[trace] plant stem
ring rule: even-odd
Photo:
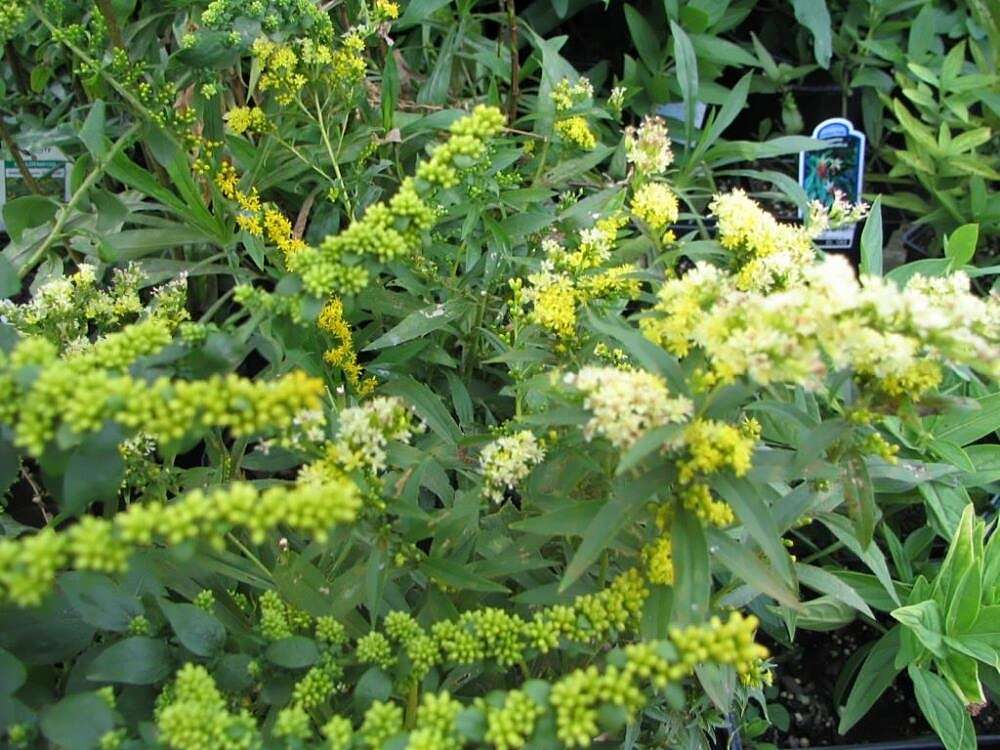
[[[338,162],[339,156],[339,147],[336,155],[330,142],[322,111],[322,107],[319,101],[318,95],[314,92],[314,99],[318,120],[319,127],[322,138],[333,167],[339,181],[341,194],[350,221],[353,221],[354,217],[353,209],[347,191],[346,184],[340,170]],[[345,117],[344,125],[346,129],[347,117]],[[341,136],[341,143],[343,138],[343,130]]]
[[[520,92],[519,88],[520,66],[518,47],[517,20],[515,0],[506,0],[506,8],[508,23],[510,58],[510,73],[511,85],[508,100],[508,122],[512,125],[516,119]]]
[[[541,177],[546,161],[550,144],[550,139],[546,138],[543,144],[538,166],[532,180],[532,186],[536,186]]]
[[[413,729],[415,725],[419,699],[419,684],[414,680],[410,686],[407,700],[407,704],[405,718],[405,723],[406,729]]]
[[[19,277],[23,279],[42,258],[58,237],[76,205],[90,189],[100,178],[111,162],[127,144],[140,128],[139,123],[130,127],[112,146],[73,194],[68,202],[59,211],[52,229],[46,238],[39,247],[19,270]]]
[[[273,577],[271,572],[248,547],[239,540],[234,534],[230,532],[225,536],[252,562],[265,573],[267,579],[273,582]]]

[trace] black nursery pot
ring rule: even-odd
[[[935,737],[920,737],[893,741],[832,745],[815,745],[824,750],[944,750],[943,744]],[[744,746],[734,718],[730,715],[727,729],[717,732],[713,745],[716,750],[744,750]],[[991,734],[987,735],[976,735],[976,748],[1000,748],[1000,735]]]
[[[911,262],[932,257],[930,247],[935,238],[935,232],[931,227],[925,224],[913,224],[904,231],[902,240],[907,262]]]

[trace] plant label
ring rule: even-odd
[[[846,201],[855,204],[862,200],[865,153],[865,134],[856,129],[851,121],[841,118],[831,118],[820,123],[813,130],[812,137],[830,143],[827,147],[816,150],[799,152],[799,181],[809,201],[818,201],[825,206],[831,206],[839,193]],[[824,249],[850,250],[854,243],[856,225],[852,224],[824,232],[816,238],[817,245]]]
[[[47,148],[32,152],[22,151],[25,166],[38,185],[43,195],[55,197],[68,202],[70,195],[70,163],[62,152],[55,148]],[[32,194],[17,163],[8,152],[4,152],[0,177],[0,231],[6,231],[2,210],[8,201]]]

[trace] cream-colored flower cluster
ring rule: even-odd
[[[643,176],[651,176],[662,174],[674,160],[667,125],[661,117],[647,116],[638,128],[630,127],[625,130],[625,148],[627,161],[633,165],[638,173]]]
[[[545,449],[530,430],[522,430],[513,434],[498,438],[485,446],[480,455],[480,465],[484,480],[484,494],[496,502],[502,502],[505,491],[515,489],[534,467],[544,459]]]
[[[338,429],[335,440],[331,447],[329,456],[346,470],[362,469],[375,473],[385,469],[387,456],[386,450],[390,441],[408,442],[415,433],[421,432],[424,428],[423,424],[414,422],[410,408],[400,398],[380,396],[372,399],[359,406],[347,408],[340,412]]]
[[[971,293],[969,278],[960,272],[941,278],[913,277],[904,288],[878,277],[857,278],[846,260],[838,255],[815,260],[808,239],[758,215],[763,213],[742,195],[715,199],[721,243],[730,249],[770,252],[776,240],[801,248],[784,283],[777,288],[747,283],[746,266],[731,273],[703,263],[683,277],[663,283],[654,315],[640,322],[646,336],[681,357],[697,346],[709,359],[711,378],[726,382],[745,376],[761,384],[780,382],[818,388],[830,370],[851,369],[860,380],[885,396],[916,398],[939,384],[945,364],[965,365],[991,376],[1000,375],[1000,297],[979,298]]]
[[[682,423],[690,417],[693,409],[692,403],[688,398],[671,396],[665,382],[661,377],[642,370],[622,370],[610,367],[591,367],[583,367],[578,373],[568,375],[565,380],[584,395],[584,407],[592,412],[592,418],[585,424],[583,432],[587,441],[596,436],[604,437],[617,448],[628,449],[648,430],[671,423]]]

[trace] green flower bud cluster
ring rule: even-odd
[[[692,674],[696,665],[707,663],[733,666],[740,675],[752,673],[767,655],[767,650],[753,641],[758,620],[733,612],[725,624],[715,616],[705,625],[671,629],[668,642],[646,642],[627,646],[602,673],[592,666],[575,671],[553,685],[549,698],[556,715],[557,737],[568,747],[588,747],[601,730],[601,707],[610,707],[623,713],[625,717],[634,717],[645,704],[644,690],[648,688],[661,689]]]
[[[359,662],[377,665],[384,669],[389,669],[395,662],[392,645],[384,635],[376,630],[357,640],[355,653]]]
[[[506,694],[502,707],[493,708],[483,701],[479,704],[485,708],[487,726],[484,739],[495,746],[496,750],[517,750],[525,745],[534,730],[537,719],[544,714],[544,708],[521,690],[512,690]]]
[[[340,715],[335,715],[323,725],[321,731],[326,740],[326,746],[327,750],[348,750],[352,744],[353,738],[353,728],[349,719]]]
[[[302,742],[309,740],[312,736],[311,720],[305,708],[297,703],[293,703],[278,712],[272,731],[275,737]]]
[[[416,173],[418,178],[445,188],[455,187],[460,181],[459,172],[475,165],[486,153],[488,140],[501,132],[505,124],[503,114],[497,108],[479,104],[469,116],[459,119],[450,126],[451,138],[436,148],[429,159],[418,166]]]
[[[110,730],[102,735],[98,744],[98,750],[121,750],[127,737],[127,730],[123,728],[115,730]]]
[[[429,159],[417,167],[416,178],[406,178],[390,201],[372,204],[360,219],[338,234],[327,237],[318,248],[305,248],[287,257],[288,270],[300,277],[307,292],[316,297],[357,293],[368,284],[369,272],[359,264],[362,258],[373,258],[382,263],[413,256],[419,249],[426,234],[434,225],[438,214],[423,194],[427,187],[454,187],[460,180],[460,171],[473,167],[487,153],[486,141],[502,131],[505,119],[498,109],[479,105],[471,114],[456,121],[450,128],[451,138],[437,148]]]
[[[172,324],[158,318],[149,318],[58,358],[54,345],[41,338],[22,339],[8,356],[0,352],[0,395],[9,396],[0,407],[0,421],[15,425],[15,443],[33,455],[40,455],[63,424],[78,436],[98,430],[108,419],[160,443],[178,440],[195,430],[226,426],[238,437],[290,429],[299,413],[318,409],[324,388],[322,382],[296,370],[273,381],[250,381],[232,373],[197,381],[183,381],[160,378],[150,383],[124,372],[135,360],[158,352],[172,341]]]
[[[568,747],[587,747],[601,731],[599,725],[600,715],[599,710],[602,705],[609,705],[622,709],[629,716],[634,716],[644,704],[644,695],[627,670],[623,671],[611,665],[602,673],[594,665],[571,673],[553,685],[549,699],[555,711],[558,739]]]
[[[260,617],[258,626],[262,635],[269,641],[277,641],[292,636],[294,631],[288,621],[286,605],[274,590],[267,590],[259,597]]]
[[[149,620],[143,615],[137,615],[131,619],[128,625],[128,634],[135,636],[150,636],[152,631]]]
[[[21,23],[23,22],[26,16],[26,10],[24,5],[16,0],[12,2],[6,3],[0,8],[0,44],[4,43],[15,36]]]
[[[637,624],[648,592],[638,571],[634,569],[620,575],[605,590],[577,597],[571,606],[558,605],[540,610],[528,620],[498,608],[486,608],[464,612],[455,620],[445,620],[432,624],[430,635],[406,612],[392,612],[385,618],[385,635],[375,630],[359,640],[355,649],[358,660],[388,668],[395,663],[392,641],[403,647],[413,664],[414,676],[419,679],[434,666],[445,663],[466,665],[491,661],[505,668],[521,662],[532,651],[543,654],[558,648],[563,640],[584,645],[594,644],[632,630]]]
[[[226,702],[209,673],[202,665],[187,664],[178,673],[173,683],[158,702],[155,717],[160,742],[172,750],[250,750],[259,746],[260,740],[255,720],[246,710],[235,713],[229,712]]]
[[[310,668],[302,679],[298,681],[293,689],[292,698],[293,704],[300,706],[304,709],[309,710],[325,704],[336,689],[337,683],[343,675],[343,669],[334,659],[331,654],[325,654],[320,663]]]
[[[9,600],[20,606],[37,606],[52,587],[58,571],[68,566],[78,569],[118,573],[126,568],[128,560],[137,548],[161,541],[172,546],[188,541],[204,541],[219,549],[224,548],[228,532],[244,530],[255,544],[260,544],[277,528],[283,526],[311,536],[318,541],[324,542],[332,525],[353,522],[360,507],[360,500],[355,486],[344,479],[337,482],[291,486],[275,486],[261,490],[250,484],[240,483],[206,492],[197,490],[170,504],[155,502],[133,505],[110,520],[87,516],[65,531],[56,532],[50,527],[32,535],[0,540],[0,601]]]
[[[287,261],[289,270],[302,276],[307,291],[317,296],[326,296],[332,293],[356,293],[368,283],[368,273],[358,265],[352,265],[350,259],[372,257],[383,263],[404,258],[416,252],[420,247],[424,234],[434,225],[436,212],[420,198],[412,178],[406,178],[397,192],[387,203],[381,202],[371,205],[361,219],[336,235],[328,236],[316,250],[306,249],[290,255]]]
[[[195,605],[206,612],[210,613],[214,610],[215,600],[214,592],[210,589],[204,589],[198,593],[193,601]]]
[[[220,31],[231,31],[237,19],[247,19],[259,21],[265,30],[281,30],[286,33],[293,29],[300,29],[318,43],[329,45],[334,41],[335,31],[329,16],[308,0],[252,0],[248,3],[240,0],[211,0],[201,15],[201,24],[204,28]]]
[[[376,700],[366,712],[359,733],[364,744],[371,750],[379,750],[387,740],[403,731],[403,712],[402,708],[391,702],[386,703]]]
[[[593,665],[574,671],[551,683],[535,679],[516,689],[492,692],[465,705],[445,691],[423,693],[402,747],[408,750],[460,750],[478,735],[480,743],[501,750],[517,750],[530,742],[540,722],[553,722],[561,745],[568,748],[589,747],[598,736],[614,736],[645,707],[650,695],[691,676],[699,663],[732,666],[739,675],[761,676],[767,650],[753,641],[757,620],[734,611],[725,622],[716,617],[702,625],[670,629],[667,640],[637,643],[611,652],[603,669]],[[158,698],[155,714],[161,741],[171,750],[236,749],[260,747],[261,734],[248,712],[232,713],[205,668],[188,664]],[[339,680],[339,668],[329,652],[293,689],[293,701],[278,714],[271,733],[293,747],[313,747],[312,712],[328,700],[328,680]],[[377,750],[406,731],[402,706],[376,700],[365,712],[356,733],[349,717],[334,714],[320,729],[325,739],[318,747],[336,750]],[[395,617],[393,631],[419,638],[403,617]],[[483,728],[468,733],[468,727],[477,725],[476,713]]]
[[[347,633],[345,628],[341,623],[331,616],[321,616],[316,618],[315,627],[315,634],[318,641],[333,649],[338,649],[347,643],[348,639]]]
[[[457,732],[456,720],[463,707],[460,702],[452,698],[446,690],[439,693],[425,693],[418,709],[414,728],[409,737],[405,750],[460,750],[463,743]]]

